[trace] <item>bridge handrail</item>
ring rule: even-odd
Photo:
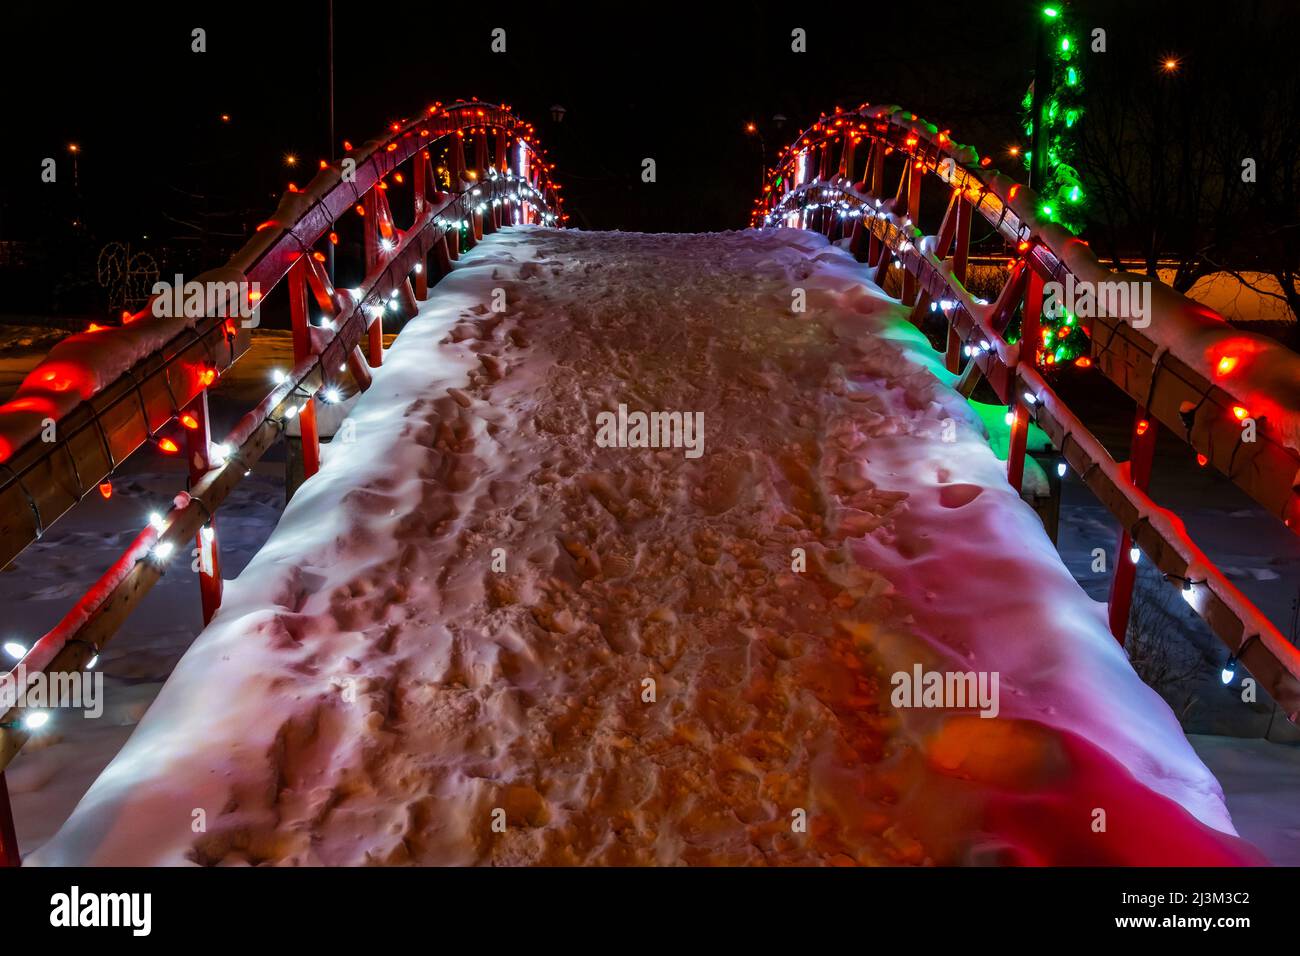
[[[1117,463],[1065,404],[1017,343],[1008,343],[1003,334],[1021,273],[1036,275],[1041,308],[1041,282],[1067,273],[1110,276],[1081,241],[1053,224],[1040,224],[1012,205],[1024,188],[979,166],[973,149],[931,136],[932,153],[925,154],[922,129],[939,132],[895,107],[876,107],[869,115],[876,133],[873,150],[898,149],[906,157],[901,196],[910,168],[936,173],[954,190],[954,200],[964,199],[986,216],[1023,256],[999,300],[991,304],[972,296],[954,265],[956,259],[942,259],[954,235],[946,217],[938,236],[925,236],[913,220],[920,203],[911,203],[906,215],[893,202],[864,188],[868,174],[881,186],[880,166],[853,183],[851,150],[844,148],[839,176],[812,177],[772,197],[798,160],[798,147],[814,145],[806,130],[772,171],[756,213],[756,225],[771,226],[797,215],[802,226],[810,209],[835,212],[821,223],[828,235],[847,222],[852,222],[851,250],[861,262],[867,236],[880,243],[875,275],[879,282],[891,260],[903,268],[919,285],[915,316],[926,301],[936,303],[950,327],[950,343],[964,344],[969,360],[963,381],[972,383],[971,370],[978,370],[1023,421],[1019,451],[1023,461],[1023,436],[1031,419],[1043,429],[1068,463],[1119,521],[1126,534],[1170,581],[1179,584],[1185,599],[1278,703],[1291,722],[1300,719],[1300,652],[1191,540],[1177,516],[1153,502],[1128,463]],[[1282,473],[1265,476],[1294,495],[1291,459],[1275,455],[1267,462]],[[1149,407],[1158,386],[1154,377],[1163,364],[1158,353],[1144,393],[1134,396],[1140,407]],[[1093,322],[1093,360],[1101,354],[1095,335],[1106,319]],[[1016,426],[1008,459],[1009,470],[1015,467]],[[1128,595],[1124,597],[1122,619],[1111,626],[1127,626]],[[1281,364],[1300,368],[1300,360],[1293,355]],[[1123,315],[1115,323],[1129,330]],[[1279,441],[1274,447],[1295,452]],[[1282,510],[1288,518],[1295,503]]]
[[[94,328],[65,337],[26,377],[12,398],[0,407],[0,569],[40,537],[49,526],[114,471],[206,386],[195,369],[218,377],[247,350],[252,330],[227,319],[237,304],[222,294],[213,312],[192,323],[181,317],[161,318],[152,316],[153,298],[123,326]],[[324,165],[304,189],[286,191],[273,214],[224,265],[196,276],[192,282],[220,286],[243,283],[258,288],[264,298],[283,280],[298,257],[309,252],[331,232],[333,225],[396,169],[433,144],[469,129],[488,127],[515,131],[531,156],[542,203],[560,205],[548,167],[532,141],[532,127],[519,121],[504,106],[463,100],[450,106],[434,105],[425,116],[394,124],[386,135],[364,143],[334,163]],[[42,441],[52,419],[57,440]],[[344,163],[354,163],[355,175],[344,179]],[[160,381],[166,386],[151,390],[148,383]]]
[[[1149,276],[1106,269],[1084,240],[1038,215],[1039,199],[1035,191],[994,169],[970,146],[956,143],[945,131],[896,105],[864,106],[825,116],[800,133],[769,172],[765,189],[768,202],[778,204],[790,194],[777,195],[773,182],[784,174],[786,184],[800,156],[850,133],[885,143],[968,196],[974,209],[1010,243],[1028,243],[1026,257],[1045,281],[1101,283],[1118,281],[1141,283],[1151,290],[1151,314],[1144,319],[1128,310],[1115,315],[1079,319],[1095,343],[1091,360],[1110,379],[1297,534],[1300,529],[1300,357],[1279,342],[1233,327],[1220,315]],[[1238,409],[1257,422],[1255,448],[1244,450]],[[852,190],[853,183],[810,178],[804,186]],[[763,207],[760,200],[754,216],[770,216],[774,207]]]

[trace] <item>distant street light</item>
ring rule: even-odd
[[[756,123],[751,121],[746,123],[745,128],[747,133],[756,137],[760,146],[760,167],[758,183],[760,190],[764,182],[766,175],[766,148],[765,139],[759,131]]]
[[[293,167],[297,165],[298,161],[296,155],[292,153],[287,153],[284,157],[284,162],[286,166]]]
[[[550,108],[551,118],[557,124],[562,123],[565,115],[567,111],[561,104],[555,104]]]
[[[1164,72],[1169,73],[1177,72],[1180,66],[1180,60],[1173,56],[1168,56],[1163,60],[1161,65]]]

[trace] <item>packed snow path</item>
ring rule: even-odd
[[[1217,783],[1195,756],[1167,707],[1134,676],[1096,606],[1067,574],[1034,513],[1009,489],[974,412],[952,391],[925,339],[844,252],[803,231],[684,236],[506,229],[468,254],[401,335],[325,456],[325,468],[296,494],[269,542],[228,590],[222,610],[188,652],[133,736],[56,837],[31,858],[33,863],[818,864],[1237,862],[1260,859],[1233,832]],[[997,676],[997,718],[966,709],[893,706],[893,675],[917,670]],[[601,447],[598,415],[630,409],[703,414],[703,449]]]

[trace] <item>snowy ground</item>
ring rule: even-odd
[[[181,661],[128,743],[32,863],[683,863],[1228,862],[1260,859],[1233,832],[1217,783],[1194,754],[1167,707],[1133,675],[1094,604],[1072,579],[1031,511],[1007,487],[975,414],[936,379],[930,347],[843,253],[806,233],[659,236],[508,230],[476,248],[407,328],[352,414],[356,441],[331,444],[321,473],[299,491],[267,543],[228,590],[222,610]],[[913,669],[995,671],[1000,677],[1000,718],[892,706],[890,676]],[[596,447],[595,416],[618,407],[704,413],[704,451]],[[807,290],[808,312],[791,312],[793,289]],[[505,289],[507,311],[490,312],[494,289]],[[794,548],[806,552],[807,570],[792,570]]]
[[[1192,734],[1189,738],[1200,757],[1223,784],[1228,806],[1239,833],[1262,850],[1272,864],[1282,866],[1300,866],[1300,761],[1300,747],[1274,743],[1266,740]]]

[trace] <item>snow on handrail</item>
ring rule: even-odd
[[[1082,324],[1105,328],[1105,336],[1093,335],[1093,361],[1099,369],[1273,514],[1300,534],[1300,356],[1274,340],[1235,328],[1214,311],[1146,275],[1112,271],[1101,264],[1085,241],[1038,215],[1039,196],[1030,188],[988,166],[973,147],[957,143],[934,125],[896,106],[864,106],[820,118],[783,150],[763,189],[769,205],[755,210],[755,225],[771,224],[813,189],[832,190],[859,204],[865,193],[842,175],[824,179],[809,173],[806,182],[790,185],[799,164],[819,146],[826,149],[844,134],[882,142],[968,197],[974,209],[1010,243],[1028,245],[1027,257],[1046,281],[1090,283],[1134,282],[1151,289],[1150,312],[1144,316],[1127,309]],[[1243,448],[1241,418],[1256,422],[1254,448]]]

